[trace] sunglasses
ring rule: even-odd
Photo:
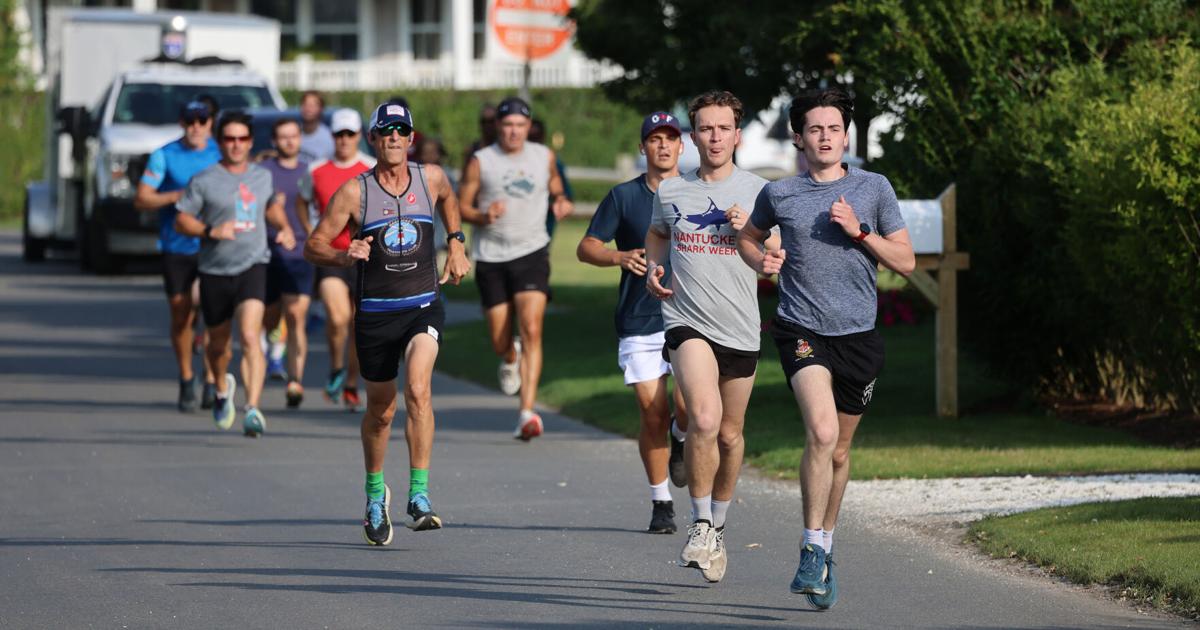
[[[206,125],[209,121],[209,117],[205,116],[195,116],[193,117],[185,117],[183,120],[184,125],[189,126],[196,124],[202,125]]]
[[[335,133],[333,135],[338,138],[353,137],[358,135],[358,132],[351,131],[347,130],[343,130]]]
[[[390,137],[393,133],[397,133],[403,137],[407,137],[412,134],[413,129],[405,125],[397,124],[388,125],[380,127],[376,127],[376,133],[383,137]]]
[[[224,135],[222,137],[222,142],[229,143],[249,143],[253,137],[249,135],[238,136]]]

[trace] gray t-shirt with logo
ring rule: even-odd
[[[198,267],[201,273],[229,276],[240,274],[255,264],[265,263],[270,260],[265,219],[265,211],[271,201],[274,190],[272,177],[269,171],[255,164],[249,164],[245,172],[235,175],[218,162],[192,178],[183,196],[176,205],[179,211],[194,216],[207,225],[215,227],[229,221],[235,221],[235,240],[202,239]]]
[[[776,315],[822,335],[837,336],[872,330],[875,326],[877,305],[876,273],[878,262],[862,245],[846,235],[842,227],[830,220],[832,204],[843,196],[861,222],[869,225],[872,232],[885,237],[905,227],[895,192],[885,176],[847,166],[845,177],[829,182],[817,182],[808,173],[769,183],[758,197],[750,220],[761,230],[779,226],[786,257],[780,275],[780,300]]]
[[[479,150],[474,155],[479,162],[480,172],[480,187],[477,198],[477,209],[485,214],[493,201],[503,201],[507,210],[495,223],[474,227],[474,247],[476,260],[491,263],[507,262],[538,251],[551,241],[545,223],[549,206],[550,150],[539,143],[526,142],[522,150],[516,153],[504,153],[496,143]]]
[[[731,174],[719,182],[704,182],[696,170],[665,180],[660,184],[654,199],[651,229],[670,233],[669,256],[671,268],[669,287],[675,293],[661,305],[665,329],[681,326],[693,328],[713,342],[736,350],[759,351],[761,327],[756,290],[756,273],[742,261],[737,251],[737,233],[725,217],[725,211],[736,204],[748,213],[767,180],[736,167]]]

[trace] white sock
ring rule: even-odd
[[[536,415],[534,411],[530,409],[521,410],[519,416],[519,421],[524,422]]]
[[[804,528],[804,545],[809,545],[820,546],[824,549],[823,542],[823,530],[819,529],[810,529]]]
[[[726,516],[731,503],[731,501],[725,501],[713,500],[711,503],[711,508],[713,519],[713,526],[719,528],[724,526],[726,521]]]
[[[687,436],[686,432],[681,430],[676,422],[673,418],[670,431],[677,441],[685,441]]]
[[[831,553],[833,544],[833,537],[834,529],[822,530],[822,537],[823,535],[822,546],[827,554]]]
[[[285,354],[286,348],[286,344],[282,342],[270,342],[269,358],[273,360],[282,360]]]
[[[672,497],[669,490],[669,479],[665,479],[658,484],[651,484],[650,487],[652,495],[652,501],[672,501]]]
[[[701,497],[691,497],[692,507],[692,518],[693,522],[700,520],[705,520],[711,523],[713,518],[712,513],[712,501],[711,494]]]

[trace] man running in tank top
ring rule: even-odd
[[[383,103],[376,111],[368,134],[379,161],[373,169],[354,177],[338,189],[306,244],[305,257],[316,265],[355,268],[357,284],[355,334],[362,378],[366,381],[367,406],[361,429],[365,464],[367,501],[363,527],[369,545],[386,545],[391,542],[390,487],[385,483],[383,470],[396,404],[396,380],[400,360],[405,362],[404,399],[407,413],[406,436],[410,461],[410,481],[407,508],[414,532],[441,528],[441,520],[431,507],[428,490],[429,470],[435,419],[431,405],[431,379],[445,316],[438,286],[449,280],[456,284],[469,271],[456,201],[447,176],[440,167],[409,163],[406,158],[414,127],[409,108],[393,103]],[[436,206],[449,233],[447,263],[438,277],[432,212]],[[332,241],[347,227],[354,236],[345,250],[334,248]]]

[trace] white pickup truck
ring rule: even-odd
[[[284,101],[272,83],[278,61],[279,24],[259,17],[189,13],[139,13],[123,10],[50,10],[47,52],[48,86],[45,180],[27,184],[23,236],[24,259],[40,261],[51,246],[75,247],[82,266],[100,273],[117,272],[127,256],[156,254],[158,213],[136,211],[131,202],[150,152],[182,135],[177,121],[181,105],[204,93],[215,98],[222,109],[284,107]]]

